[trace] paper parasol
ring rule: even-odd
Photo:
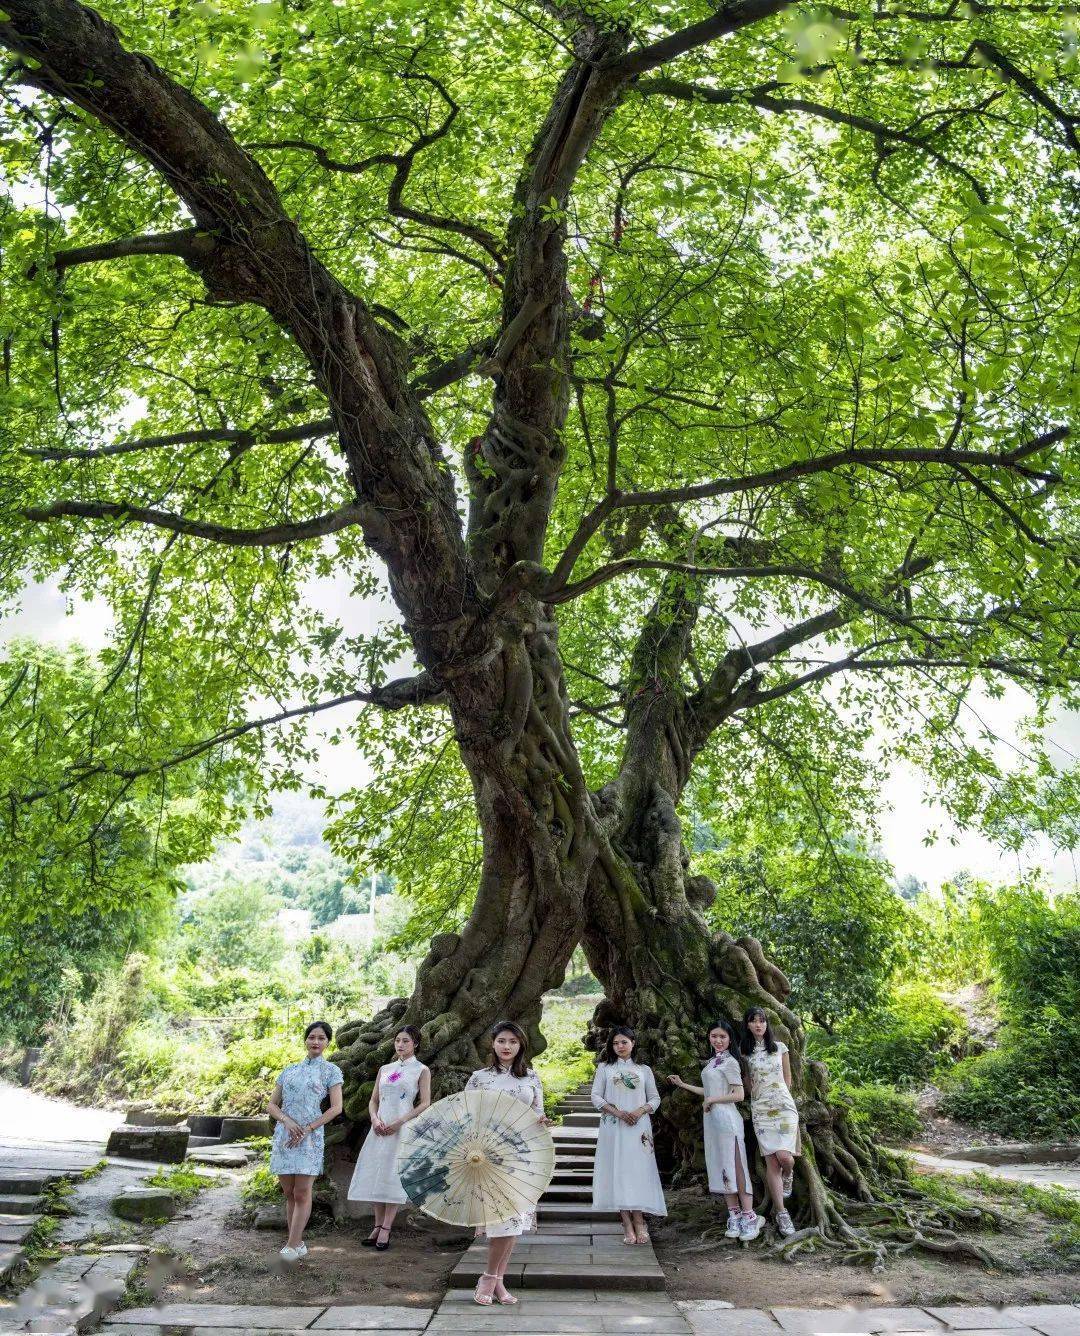
[[[445,1223],[463,1226],[490,1226],[534,1210],[553,1175],[555,1155],[553,1139],[531,1105],[502,1091],[468,1090],[437,1101],[424,1114],[404,1126],[396,1165],[403,1188],[410,1200],[431,1216]]]

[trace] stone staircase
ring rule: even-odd
[[[664,1277],[651,1244],[629,1247],[622,1244],[622,1230],[617,1211],[596,1211],[592,1205],[592,1177],[600,1115],[592,1108],[587,1085],[569,1094],[557,1110],[563,1123],[552,1131],[556,1152],[556,1166],[552,1181],[539,1203],[537,1231],[521,1236],[515,1247],[506,1276],[509,1289],[600,1291],[664,1291]],[[474,1287],[486,1262],[486,1242],[480,1238],[471,1245],[451,1274],[450,1284],[452,1291]]]
[[[2,1169],[0,1173],[0,1282],[7,1281],[27,1259],[21,1245],[41,1218],[42,1204],[41,1194],[48,1184],[62,1178],[62,1174],[45,1171],[14,1169]]]

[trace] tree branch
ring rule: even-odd
[[[762,110],[775,114],[789,113],[811,115],[870,134],[881,143],[889,142],[911,147],[923,152],[949,170],[963,177],[985,204],[988,198],[984,187],[969,170],[937,149],[924,138],[902,129],[897,129],[870,118],[806,99],[777,98],[769,90],[777,85],[768,85],[744,90],[716,89],[663,77],[643,81],[635,86],[637,91],[646,95],[656,94],[687,101],[699,101],[716,105],[736,103],[753,105]]]
[[[608,67],[627,78],[632,78],[658,67],[694,49],[752,24],[780,13],[790,5],[790,0],[736,0],[733,4],[726,5],[709,18],[648,45],[632,50]]]
[[[382,687],[353,691],[325,701],[305,704],[235,725],[186,748],[166,759],[134,767],[115,767],[97,764],[80,768],[61,785],[24,794],[8,793],[9,799],[27,804],[65,792],[91,778],[105,775],[130,781],[166,770],[196,759],[208,751],[235,741],[244,735],[306,716],[311,716],[351,703],[369,704],[393,711],[407,706],[434,703],[441,697],[442,689],[425,671],[414,677],[393,680]]]
[[[141,523],[228,546],[245,547],[263,547],[308,540],[361,524],[369,518],[369,508],[355,504],[346,505],[326,514],[299,523],[284,523],[257,529],[238,529],[189,518],[172,513],[111,502],[57,501],[46,507],[29,507],[20,512],[22,517],[33,522],[45,522],[65,518],[79,518]]]
[[[171,255],[190,260],[210,254],[216,244],[213,236],[198,229],[185,229],[176,231],[126,238],[53,252],[46,261],[47,266],[61,272],[74,266],[107,261],[120,258],[148,255]],[[42,265],[34,264],[27,273],[29,278],[35,277]]]

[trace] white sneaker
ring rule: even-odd
[[[741,1241],[746,1242],[756,1240],[765,1224],[765,1219],[755,1213],[748,1213],[740,1217],[740,1228],[739,1237]]]
[[[737,1212],[729,1211],[727,1226],[724,1237],[730,1239],[740,1238],[741,1234],[741,1215]]]
[[[293,1262],[299,1260],[300,1255],[297,1249],[287,1245],[280,1250],[280,1257],[287,1262]]]
[[[776,1226],[780,1234],[785,1237],[793,1235],[796,1231],[794,1224],[789,1213],[785,1210],[777,1213],[775,1219]]]
[[[785,1199],[791,1196],[793,1189],[794,1172],[793,1168],[789,1168],[782,1171],[782,1195]]]
[[[301,1242],[295,1250],[297,1257],[301,1259],[307,1256],[308,1252],[306,1243]]]

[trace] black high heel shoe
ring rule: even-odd
[[[377,1247],[377,1237],[381,1227],[376,1227],[373,1233],[360,1242],[362,1247]]]
[[[386,1233],[387,1237],[385,1241],[376,1241],[374,1245],[377,1251],[387,1251],[390,1245],[389,1239],[390,1227],[379,1227],[378,1233]]]

